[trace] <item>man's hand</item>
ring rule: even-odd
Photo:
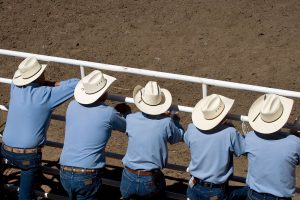
[[[176,112],[168,110],[169,111],[164,112],[163,115],[170,117],[174,120],[180,120],[179,114],[176,110]]]
[[[223,124],[228,126],[231,127],[235,127],[232,122],[231,120],[225,119],[223,123]]]
[[[125,103],[119,103],[121,104],[117,104],[115,107],[115,109],[123,115],[126,115],[131,113],[131,109],[130,106],[129,106]]]
[[[55,86],[55,82],[51,81],[44,81],[43,85],[45,86],[54,87]]]

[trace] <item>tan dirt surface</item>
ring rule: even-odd
[[[227,1],[213,0],[209,1],[197,0],[160,0],[154,1],[142,0],[138,1],[134,0],[104,0],[100,1],[90,0],[80,1],[38,0],[32,1],[0,0],[0,48],[5,49],[98,62],[123,66],[161,71],[202,77],[290,90],[300,91],[300,1],[296,0],[285,1],[273,0],[237,0]],[[157,80],[161,86],[169,89],[173,95],[174,103],[193,107],[202,96],[201,85],[197,84],[118,73],[107,71],[105,72],[117,77],[118,81],[114,83],[111,93],[126,96],[131,96],[133,87],[137,84],[143,85],[149,80]],[[211,86],[207,89],[209,93],[217,93],[237,99],[231,113],[246,115],[251,103],[261,94],[257,93]],[[50,67],[46,71],[46,76],[52,80],[61,80],[81,76],[78,67],[50,63]],[[174,163],[187,166],[190,158],[188,148],[183,143],[170,146],[170,163]],[[0,77],[11,78],[18,65],[23,59],[0,56]],[[107,151],[125,153],[128,139],[120,133],[114,133],[107,147]],[[64,132],[64,122],[52,121],[48,134],[49,140],[63,142]],[[243,176],[247,175],[247,163],[244,157],[235,160],[235,175]],[[0,84],[0,104],[8,106],[9,98],[9,85]],[[59,158],[60,150],[46,147],[44,153],[44,158],[53,161]],[[167,175],[188,180],[189,174],[165,169]],[[290,123],[299,115],[300,103],[299,99],[295,99],[295,104],[290,119]],[[180,113],[184,127],[191,121],[189,114]],[[121,161],[108,158],[108,164],[121,166]],[[67,103],[57,109],[55,113],[64,115]],[[297,168],[297,187],[300,188],[299,171]],[[1,125],[5,120],[6,114],[1,112]],[[295,199],[300,199],[299,188]],[[240,130],[240,122],[235,123]]]

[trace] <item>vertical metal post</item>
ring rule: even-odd
[[[82,79],[85,75],[84,66],[80,65],[80,69],[81,77]]]
[[[206,97],[208,92],[207,89],[207,84],[203,83],[202,84],[202,91],[203,97]]]

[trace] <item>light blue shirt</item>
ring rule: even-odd
[[[151,170],[165,167],[167,163],[168,155],[168,151],[167,142],[173,144],[182,141],[183,134],[184,132],[179,123],[175,122],[169,117],[164,116],[160,115],[156,116],[152,116],[145,114],[141,112],[136,112],[138,113],[129,114],[126,119],[127,125],[126,131],[129,138],[127,151],[125,156],[122,161],[124,165],[132,169]]]
[[[246,143],[245,148],[248,158],[248,173],[246,181],[250,188],[260,193],[268,193],[280,197],[292,197],[295,192],[295,171],[296,165],[299,165],[300,149],[300,138],[293,135],[289,135],[285,133],[274,133],[270,135],[265,135],[253,132],[246,134],[245,143]]]
[[[184,135],[184,140],[190,150],[191,154],[191,161],[189,165],[189,170],[191,175],[202,180],[213,183],[217,184],[221,184],[227,181],[229,177],[233,172],[233,154],[239,156],[244,153],[244,146],[245,142],[243,137],[235,128],[224,125],[220,125],[212,130],[208,131],[202,131],[196,128],[194,124],[189,124],[186,132]]]
[[[73,100],[68,107],[66,115],[66,125],[64,145],[60,159],[60,164],[66,166],[70,166],[84,168],[103,168],[105,165],[105,154],[104,156],[105,147],[111,135],[112,130],[118,130],[125,133],[126,127],[126,121],[115,109],[103,103],[93,106],[84,106]]]
[[[23,87],[19,87],[11,84],[9,109],[5,129],[3,135],[3,141],[7,146],[22,148],[34,148],[43,145],[46,140],[46,134],[49,124],[52,111],[58,106],[73,96],[74,89],[79,79],[69,79],[71,80],[62,81],[58,87],[39,86],[36,82]]]

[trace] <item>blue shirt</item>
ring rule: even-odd
[[[268,193],[280,197],[292,197],[295,192],[295,171],[296,165],[299,165],[300,149],[300,138],[280,132],[264,136],[259,133],[252,132],[246,134],[245,142],[246,144],[245,148],[248,158],[248,173],[246,181],[250,188],[260,193]]]
[[[167,142],[173,144],[182,141],[183,134],[184,132],[179,123],[175,123],[170,117],[160,115],[156,116],[152,116],[145,114],[141,112],[136,112],[138,113],[129,114],[126,119],[127,125],[126,131],[129,138],[127,151],[125,156],[122,161],[124,165],[132,169],[138,170],[136,169],[150,170],[154,169],[163,168],[167,165],[168,153]]]
[[[223,183],[227,181],[229,177],[233,172],[233,154],[239,156],[244,153],[244,139],[242,135],[234,128],[226,125],[220,125],[212,130],[208,131],[202,131],[198,129],[193,123],[189,124],[186,132],[184,136],[184,140],[190,150],[191,154],[191,161],[189,165],[189,170],[191,175],[202,180],[213,183],[218,184]]]
[[[22,87],[15,86],[12,82],[11,87],[9,109],[7,117],[7,120],[3,136],[3,142],[9,146],[21,148],[32,148],[43,145],[46,140],[46,134],[49,124],[52,111],[58,106],[73,96],[74,89],[79,79],[69,79],[71,80],[62,81],[58,87],[39,86],[37,83],[32,83],[26,86]]]
[[[115,109],[103,103],[95,106],[84,106],[73,100],[68,107],[66,115],[66,125],[64,145],[60,159],[60,163],[61,165],[85,168],[103,168],[105,164],[105,158],[104,153],[105,147],[111,135],[112,130],[117,130],[125,132],[126,128],[126,121]]]

